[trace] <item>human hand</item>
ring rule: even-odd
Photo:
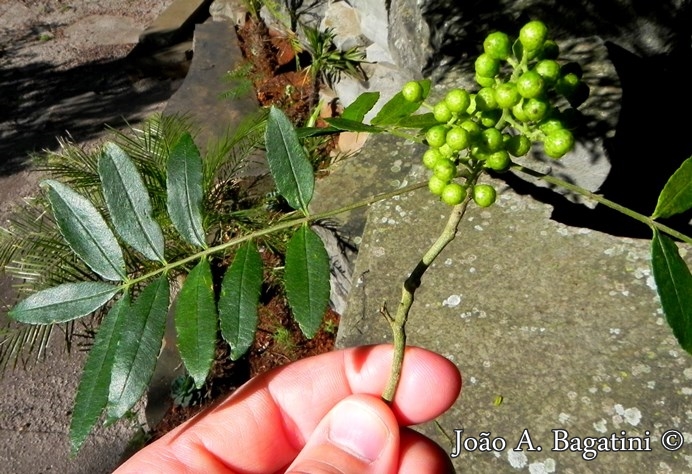
[[[401,379],[392,405],[388,405],[379,398],[389,377],[392,355],[391,345],[378,345],[340,350],[301,360],[266,373],[251,380],[222,402],[185,423],[137,453],[118,469],[115,474],[140,473],[271,473],[275,472],[304,473],[435,473],[454,472],[449,457],[437,444],[406,426],[431,420],[446,411],[455,401],[461,388],[461,377],[456,367],[444,357],[421,348],[407,347]]]

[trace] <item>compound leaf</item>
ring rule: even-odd
[[[329,302],[330,290],[330,267],[329,258],[322,241],[316,233],[306,226],[302,226],[293,236],[287,246],[285,261],[285,285],[288,301],[294,316],[305,336],[310,339],[315,335],[321,324]]]
[[[19,322],[31,324],[50,324],[66,322],[90,314],[108,302],[121,288],[107,283],[99,282],[79,282],[77,283],[66,283],[34,293],[19,303],[8,313],[10,317]]]
[[[153,217],[152,205],[144,182],[135,165],[126,153],[117,145],[113,143],[106,143],[98,163],[99,176],[101,180],[104,197],[116,231],[128,244],[151,260],[164,261],[164,238],[160,227]]]
[[[161,346],[165,328],[169,298],[169,282],[164,274],[144,289],[130,307],[117,349],[115,353],[109,389],[107,410],[109,421],[117,420],[126,414],[142,396],[146,389],[153,373]]]
[[[669,179],[664,188],[659,196],[657,206],[651,218],[666,218],[686,211],[692,207],[692,158],[688,158],[683,163]]]
[[[182,359],[188,372],[193,378],[197,388],[201,388],[205,381],[212,364],[215,354],[217,331],[217,318],[211,268],[208,260],[204,257],[189,273],[179,293],[175,308],[175,322],[177,333],[178,347]]]
[[[70,438],[72,453],[76,454],[99,419],[103,409],[107,406],[110,381],[115,352],[129,307],[131,301],[128,294],[115,303],[103,320],[99,328],[88,356],[78,388],[73,409],[70,430]]]
[[[265,135],[266,143],[267,159],[270,170],[278,191],[293,209],[300,209],[306,212],[314,191],[314,171],[299,140],[296,132],[290,121],[280,109],[272,106],[268,118]]]
[[[195,144],[190,133],[186,132],[171,149],[167,167],[167,209],[172,222],[182,237],[188,242],[199,247],[206,247],[206,241],[202,221],[203,190],[202,186],[203,166],[199,150]]]
[[[263,277],[262,270],[262,263],[259,253],[253,244],[249,243],[239,248],[232,263],[223,278],[218,304],[220,324],[222,335],[231,347],[231,360],[237,360],[249,349],[253,342],[258,320],[257,307],[259,300]]]
[[[409,116],[418,110],[423,100],[412,102],[407,101],[401,92],[398,92],[381,108],[379,112],[371,121],[371,125],[395,125],[404,118]],[[423,88],[423,93],[422,97],[426,97],[429,93],[431,84],[430,80],[423,80],[419,82]]]
[[[675,242],[655,229],[652,241],[652,265],[653,273],[661,303],[668,322],[681,347],[689,353],[692,353],[692,275],[684,260],[680,256]]]
[[[362,122],[365,116],[374,106],[380,98],[380,92],[364,92],[356,98],[357,99],[344,109],[341,116],[344,119],[360,122]]]
[[[90,201],[67,186],[57,181],[51,180],[45,180],[41,184],[48,187],[48,196],[54,215],[57,224],[63,237],[75,254],[80,258],[95,272],[106,280],[119,281],[125,278],[125,264],[122,251],[114,235],[99,212]]]

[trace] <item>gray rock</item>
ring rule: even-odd
[[[430,30],[436,25],[429,25],[424,19],[418,2],[414,0],[393,0],[390,5],[389,18],[390,26],[388,40],[389,50],[394,59],[394,63],[406,70],[415,78],[420,78],[423,69],[422,65],[427,64],[432,56],[432,50],[430,42]]]
[[[347,300],[351,290],[352,274],[356,253],[352,245],[341,237],[336,229],[325,225],[328,223],[321,223],[321,225],[313,225],[312,229],[316,232],[323,242],[329,256],[330,262],[330,305],[333,310],[339,314],[344,314],[347,308]]]
[[[229,99],[223,100],[223,94],[235,86],[234,81],[224,79],[225,74],[241,63],[243,58],[237,41],[227,41],[228,38],[234,38],[235,32],[230,21],[208,21],[196,27],[193,46],[195,53],[187,76],[183,84],[167,103],[165,114],[183,114],[191,118],[194,124],[199,126],[199,133],[196,137],[197,144],[203,152],[221,138],[233,132],[244,119],[258,113],[259,106],[255,98],[249,95],[233,99],[232,106]],[[246,163],[244,176],[261,176],[266,174],[268,169],[263,155],[258,154]],[[220,42],[218,38],[227,38]]]
[[[334,85],[334,90],[344,106],[349,106],[361,93],[369,91],[376,91],[380,93],[380,99],[370,112],[365,115],[365,122],[369,122],[389,99],[398,92],[399,92],[404,84],[413,78],[407,72],[390,63],[377,63],[375,64],[364,64],[363,66],[367,79],[366,81],[361,81],[351,77],[344,77]]]
[[[209,8],[209,12],[214,21],[230,21],[236,25],[240,25],[244,22],[247,15],[247,10],[239,0],[214,0]]]
[[[320,30],[332,29],[335,34],[334,41],[334,45],[341,50],[345,50],[355,47],[365,47],[368,43],[368,39],[363,35],[360,24],[361,22],[359,12],[344,2],[334,2],[329,5],[320,24]]]
[[[373,42],[384,48],[388,48],[389,20],[389,13],[385,0],[349,0],[349,4],[359,12],[360,16],[362,33]]]
[[[83,38],[92,45],[104,45],[137,44],[142,30],[142,25],[138,25],[133,19],[121,16],[105,15],[93,15],[84,18],[65,29],[65,34],[71,37],[78,37]]]
[[[442,429],[454,438],[456,429],[477,439],[483,431],[506,440],[506,447],[498,452],[465,451],[453,461],[460,472],[658,472],[685,472],[692,468],[690,446],[671,453],[661,446],[661,436],[670,429],[684,437],[690,436],[689,398],[692,394],[692,359],[677,344],[661,312],[650,271],[647,241],[612,236],[583,228],[570,227],[550,220],[551,207],[513,192],[500,181],[490,181],[501,191],[497,204],[487,210],[471,206],[460,227],[459,234],[423,277],[408,323],[409,343],[439,352],[457,364],[464,377],[463,394],[452,409],[438,420]],[[380,314],[383,304],[395,309],[400,298],[400,285],[445,224],[450,209],[423,189],[371,205],[356,264],[348,308],[341,320],[338,343],[340,347],[386,342],[391,339],[389,327]],[[357,200],[358,194],[423,180],[426,174],[419,162],[421,147],[383,136],[371,137],[362,152],[334,171],[319,185],[332,191],[331,200]],[[651,452],[601,453],[588,463],[579,453],[550,451],[555,447],[553,430],[567,430],[572,437],[635,436],[650,440]],[[438,441],[450,453],[455,449],[431,423],[417,428]],[[540,451],[514,450],[526,429]]]

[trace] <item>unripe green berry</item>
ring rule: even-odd
[[[546,100],[535,98],[531,98],[526,101],[523,106],[523,110],[527,118],[531,121],[539,121],[543,119],[547,114],[550,108],[549,104]]]
[[[446,143],[451,149],[455,151],[459,151],[466,148],[470,145],[470,136],[469,132],[460,126],[454,126],[447,132],[446,139]]]
[[[461,124],[461,128],[462,128],[468,132],[472,139],[481,132],[481,128],[477,123],[472,120],[464,120]]]
[[[453,206],[460,204],[466,197],[467,193],[466,188],[458,183],[453,182],[446,185],[443,189],[441,194],[441,198],[444,203],[448,205]]]
[[[544,87],[544,80],[536,71],[530,70],[521,75],[516,82],[517,89],[521,96],[528,99],[538,97],[543,93]]]
[[[477,73],[475,76],[475,81],[482,87],[492,87],[495,83],[496,82],[494,78],[485,77],[479,76]]]
[[[485,111],[481,112],[480,121],[481,125],[487,128],[493,127],[497,124],[500,119],[502,115],[502,110],[498,109],[493,110]]]
[[[444,100],[449,110],[456,114],[464,113],[469,106],[471,102],[470,95],[466,90],[457,88],[449,91],[446,95]]]
[[[547,135],[555,131],[565,128],[562,122],[559,118],[551,116],[543,120],[539,123],[538,127],[540,131]]]
[[[433,170],[434,175],[443,180],[447,182],[456,177],[457,173],[457,169],[456,165],[447,159],[442,159],[437,162]]]
[[[495,202],[496,198],[496,193],[495,189],[491,185],[485,184],[478,184],[473,187],[473,199],[476,204],[480,207],[489,207]]]
[[[512,109],[512,113],[515,118],[521,122],[525,122],[529,121],[528,117],[524,111],[524,101],[521,101],[515,105]]]
[[[446,159],[450,159],[455,155],[455,151],[446,143],[442,144],[438,149],[441,155]]]
[[[498,129],[494,128],[489,128],[482,131],[480,136],[479,141],[484,150],[490,153],[503,149],[504,143],[502,133]]]
[[[489,169],[499,172],[504,172],[509,168],[511,164],[511,160],[508,152],[504,150],[500,150],[495,152],[488,155],[485,161],[484,166]]]
[[[452,117],[452,113],[444,101],[439,101],[433,108],[433,113],[434,117],[438,122],[443,123],[447,123]]]
[[[561,74],[561,70],[560,66],[556,60],[545,59],[538,62],[534,68],[534,69],[544,80],[547,85],[552,85],[556,83],[559,78]]]
[[[546,136],[543,142],[545,154],[552,158],[557,159],[561,158],[563,156],[573,148],[575,142],[572,134],[569,130],[561,129],[552,132]]]
[[[431,193],[437,196],[441,195],[445,186],[449,183],[441,179],[437,176],[433,174],[430,178],[428,183],[428,187]]]
[[[545,24],[537,20],[527,22],[520,30],[519,35],[519,40],[526,51],[536,51],[542,48],[547,38],[548,29]]]
[[[438,125],[432,127],[426,132],[425,137],[428,144],[431,147],[437,148],[445,144],[447,129],[444,125]]]
[[[493,78],[499,73],[500,67],[500,61],[496,59],[485,53],[483,53],[476,59],[475,64],[475,69],[476,75],[481,77],[488,78]]]
[[[484,40],[483,45],[484,52],[492,58],[498,60],[504,60],[508,58],[511,53],[511,42],[508,36],[505,33],[497,31],[489,34]]]
[[[573,73],[569,73],[559,78],[555,86],[555,90],[564,97],[568,98],[572,96],[578,88],[581,81],[577,75]]]
[[[401,92],[405,100],[409,102],[417,102],[423,100],[424,91],[422,85],[417,81],[410,81],[405,84],[402,89]]]
[[[482,111],[486,111],[493,110],[497,108],[497,102],[495,98],[495,90],[491,87],[484,87],[479,90],[476,96],[476,109]]]
[[[497,85],[495,89],[495,99],[498,107],[504,109],[508,109],[513,107],[521,100],[521,96],[518,91],[514,83],[509,82]]]
[[[423,155],[422,160],[425,167],[431,170],[433,169],[436,163],[440,160],[444,158],[440,152],[438,148],[429,148]]]
[[[526,136],[522,135],[517,135],[509,137],[505,141],[505,149],[513,156],[518,157],[526,155],[529,151],[531,147],[531,142]]]
[[[473,146],[470,151],[471,157],[479,161],[485,161],[490,154],[483,146]]]

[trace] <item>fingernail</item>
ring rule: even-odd
[[[369,463],[377,460],[387,444],[390,434],[386,424],[374,410],[358,401],[348,400],[337,405],[331,415],[328,437],[332,443]]]

